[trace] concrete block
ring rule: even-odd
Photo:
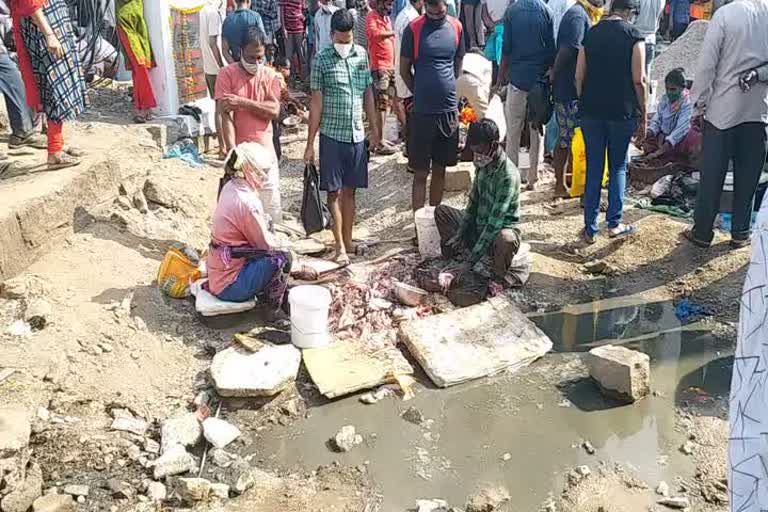
[[[650,392],[650,359],[648,355],[640,352],[617,346],[607,345],[592,350],[585,356],[585,361],[589,369],[590,376],[597,382],[606,396],[629,402],[634,402],[647,396]]]
[[[445,185],[444,190],[449,192],[460,191],[469,191],[473,184],[475,168],[471,162],[460,162],[457,166],[446,169]]]

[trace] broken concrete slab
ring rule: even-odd
[[[152,482],[148,484],[146,494],[149,499],[154,502],[160,502],[165,500],[167,496],[167,490],[165,485],[159,482]]]
[[[437,386],[447,387],[505,371],[514,371],[530,364],[551,350],[553,345],[551,340],[512,303],[504,297],[497,297],[480,304],[442,314],[406,322],[401,325],[402,339],[410,352]]]
[[[472,184],[474,179],[475,168],[473,162],[461,162],[455,167],[447,168],[445,174],[445,191],[468,191],[472,188]]]
[[[373,388],[392,381],[394,375],[413,375],[413,368],[400,351],[395,347],[387,347],[377,350],[371,349],[359,341],[350,339],[321,348],[303,350],[303,360],[308,372],[321,393],[328,398],[336,398],[358,391]],[[345,371],[338,371],[341,367]]]
[[[589,370],[590,375],[597,383],[606,396],[624,401],[634,402],[647,396],[650,392],[650,359],[648,355],[637,351],[614,345],[606,345],[591,350],[585,357],[585,362]]]
[[[164,453],[175,445],[180,445],[186,447],[191,447],[197,444],[202,438],[203,428],[194,413],[182,413],[164,420],[161,427],[161,452]]]
[[[228,499],[230,492],[230,486],[222,483],[211,483],[210,490],[210,496],[221,499]]]
[[[25,449],[29,443],[31,433],[30,412],[21,406],[12,405],[0,408],[0,458],[4,458],[12,456]]]
[[[33,512],[75,512],[77,509],[76,503],[70,495],[53,494],[49,494],[36,499],[33,504]]]
[[[43,480],[41,468],[36,464],[32,464],[26,472],[26,479],[12,491],[3,497],[0,503],[0,509],[3,512],[27,512],[33,504],[35,500],[42,495],[42,490]]]
[[[148,429],[148,424],[144,419],[121,416],[115,418],[110,427],[112,430],[123,431],[135,434],[141,436],[145,435]]]
[[[215,448],[222,449],[240,436],[241,432],[236,426],[224,420],[216,418],[207,418],[203,423],[203,429],[205,438]]]
[[[180,445],[175,445],[157,459],[154,464],[154,478],[157,480],[170,476],[178,475],[192,471],[197,467],[194,457],[186,451],[184,447]]]
[[[175,478],[172,482],[172,495],[184,503],[189,503],[206,500],[210,494],[211,488],[211,481],[201,478]]]
[[[278,394],[291,382],[295,380],[301,360],[301,352],[291,344],[280,346],[266,346],[257,352],[248,352],[236,347],[231,347],[220,352],[214,357],[210,370],[217,392],[223,397],[257,397],[272,396]]]
[[[82,496],[87,497],[90,492],[90,487],[86,485],[74,484],[70,484],[63,487],[63,493],[76,497]]]
[[[267,473],[257,468],[253,468],[247,465],[244,461],[243,463],[235,465],[229,475],[233,476],[231,490],[237,494],[241,494],[251,489],[255,489],[259,492],[277,489],[282,485],[282,481],[278,478]]]

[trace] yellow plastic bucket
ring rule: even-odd
[[[191,262],[185,255],[175,248],[170,248],[166,254],[161,264],[157,278],[158,286],[171,297],[176,298],[181,298],[185,297],[189,294],[188,289],[190,281],[195,281],[200,278],[201,274],[196,265]]]

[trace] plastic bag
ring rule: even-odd
[[[527,114],[527,121],[533,125],[543,127],[548,123],[552,116],[554,108],[551,93],[551,85],[549,79],[545,77],[537,81],[528,93]]]
[[[570,197],[578,197],[583,195],[586,179],[586,148],[585,143],[581,129],[577,127],[574,132],[574,135],[571,143],[572,163],[573,172],[570,193]],[[603,188],[607,185],[608,179],[608,167],[607,150],[606,152],[606,159],[602,184]]]
[[[321,199],[319,184],[319,174],[316,168],[312,163],[305,166],[304,179],[304,185],[301,209],[301,220],[306,233],[308,235],[328,229],[332,226],[332,219],[328,209]]]
[[[178,248],[174,247],[168,250],[161,264],[157,278],[158,285],[163,292],[170,297],[175,298],[184,298],[190,295],[189,283],[197,280],[201,277],[201,273],[196,263],[191,260],[194,260],[186,255],[193,256],[194,252],[191,253],[183,248]]]

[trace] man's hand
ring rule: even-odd
[[[244,104],[243,98],[233,94],[225,94],[220,100],[225,111],[226,112],[231,112],[242,109]]]
[[[756,69],[752,69],[742,73],[739,77],[739,85],[743,92],[748,92],[753,86],[757,84],[758,80],[758,73]]]
[[[455,255],[461,252],[463,248],[463,241],[460,233],[458,233],[446,242],[447,248],[454,252]]]
[[[379,134],[377,130],[372,130],[369,136],[369,143],[371,148],[376,148],[380,145],[381,141],[381,134]]]
[[[315,157],[314,145],[312,141],[308,141],[304,154],[304,161],[306,164],[310,164],[314,163]]]

